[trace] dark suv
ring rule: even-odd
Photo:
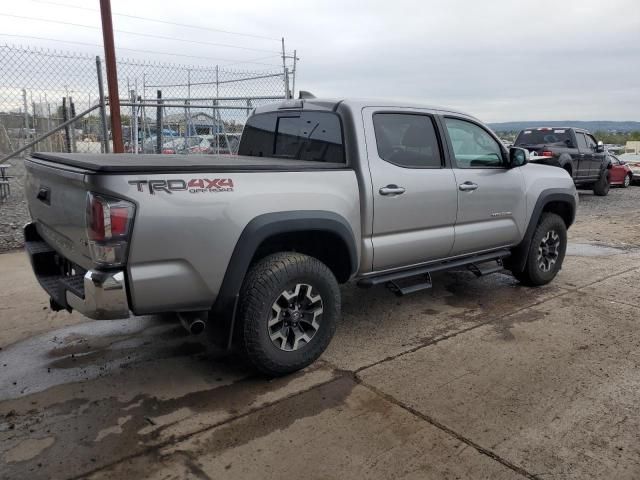
[[[566,170],[573,179],[576,186],[584,188],[593,188],[594,194],[604,196],[608,194],[610,185],[609,180],[609,170],[612,164],[606,154],[603,143],[598,141],[586,130],[569,127],[563,128],[529,128],[521,131],[517,137],[514,145],[529,150],[531,154],[542,158],[532,159],[532,162],[561,167]]]

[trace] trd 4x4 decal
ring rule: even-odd
[[[158,192],[164,192],[170,194],[176,191],[187,191],[190,193],[210,193],[229,192],[233,191],[234,184],[232,179],[228,178],[224,179],[214,178],[216,179],[200,178],[187,180],[181,179],[155,180],[132,180],[128,182],[131,185],[135,185],[140,192],[145,191],[144,185],[147,185],[147,191],[152,195]]]

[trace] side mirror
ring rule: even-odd
[[[601,153],[605,151],[604,143],[602,141],[598,141],[597,143],[596,150],[597,153]]]
[[[513,168],[520,167],[528,163],[529,159],[529,151],[525,149],[517,147],[511,147],[509,150],[509,160],[508,164],[509,168]]]

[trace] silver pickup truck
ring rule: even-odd
[[[207,321],[224,327],[223,345],[238,346],[257,369],[271,375],[285,374],[307,366],[321,355],[333,336],[340,313],[340,284],[352,280],[363,287],[385,284],[399,296],[430,287],[433,271],[467,268],[478,275],[509,269],[520,282],[532,286],[549,283],[561,268],[567,243],[567,229],[573,222],[578,199],[571,177],[562,169],[527,163],[528,152],[518,148],[507,150],[495,135],[476,118],[453,110],[381,101],[307,99],[286,101],[256,109],[244,128],[238,156],[114,155],[36,153],[27,159],[26,193],[32,220],[25,228],[26,249],[39,282],[51,298],[52,309],[74,309],[96,320],[175,311],[192,333],[201,330]]]

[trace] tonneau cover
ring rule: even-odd
[[[344,163],[309,161],[279,158],[223,155],[137,154],[120,154],[60,153],[37,152],[32,154],[33,159],[55,163],[83,169],[94,172],[113,173],[190,172],[230,171],[254,170],[287,171],[312,170],[319,169],[342,169],[347,167]]]

